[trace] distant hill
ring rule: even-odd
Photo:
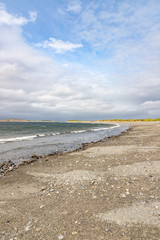
[[[0,122],[31,122],[29,120],[19,119],[4,119],[0,120]]]

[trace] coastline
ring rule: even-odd
[[[46,156],[30,163],[30,165],[20,166],[16,171],[10,172],[0,180],[0,235],[1,239],[51,239],[81,239],[85,240],[118,239],[160,239],[160,227],[159,220],[160,208],[159,189],[160,161],[159,157],[160,149],[160,122],[134,122],[130,130],[120,135],[96,143],[84,144],[81,149],[73,152],[50,156]]]
[[[93,128],[91,123],[89,131],[82,127],[83,130],[79,129],[75,129],[75,131],[72,129],[69,130],[66,128],[61,132],[52,133],[52,129],[50,134],[46,133],[36,133],[24,136],[19,136],[14,138],[0,139],[1,146],[0,153],[0,176],[6,173],[15,169],[20,165],[26,164],[35,161],[40,158],[41,158],[45,155],[68,152],[76,150],[86,143],[97,142],[109,137],[121,134],[121,132],[127,131],[131,126],[130,124],[110,124],[112,125],[107,124],[104,128],[101,123],[97,128],[97,123],[93,123],[94,127]],[[6,145],[10,140],[12,145]],[[72,126],[75,125],[71,123]],[[4,160],[7,159],[7,161]]]

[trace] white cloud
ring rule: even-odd
[[[68,12],[71,12],[76,14],[81,12],[82,8],[82,4],[80,0],[69,0],[68,6],[67,9]]]
[[[24,25],[28,23],[29,22],[33,22],[35,21],[37,17],[37,13],[35,12],[29,12],[29,17],[28,19],[24,17],[19,15],[15,16],[14,16],[6,11],[5,6],[4,4],[0,3],[0,25]]]
[[[155,108],[160,109],[160,101],[147,101],[141,104],[142,107],[150,109],[151,107],[152,109]]]
[[[41,43],[37,43],[36,45],[37,47],[50,48],[55,49],[56,53],[64,53],[68,51],[73,51],[77,48],[81,48],[84,46],[81,44],[74,44],[70,42],[65,42],[61,40],[57,40],[54,38],[49,38],[49,40],[46,40]]]
[[[154,66],[154,71],[148,70],[153,68],[153,58],[150,63],[148,56],[151,50],[147,54],[145,60],[148,60],[147,65],[146,72],[142,71],[135,74],[125,75],[120,72],[116,75],[103,73],[77,66],[73,63],[59,64],[36,48],[36,49],[27,44],[22,34],[22,26],[24,23],[23,17],[16,17],[8,13],[3,6],[5,13],[8,18],[16,20],[20,18],[21,24],[0,24],[0,32],[3,32],[0,38],[0,103],[1,118],[16,118],[39,119],[65,120],[69,118],[88,119],[121,118],[121,117],[130,118],[157,117],[160,113],[159,100],[160,84],[158,72],[158,54],[154,58],[157,62]],[[124,44],[111,60],[110,66],[119,61],[122,65],[121,55],[127,59],[130,54],[138,56],[134,58],[133,62],[129,61],[128,65],[125,65],[126,68],[132,68],[139,60],[139,51],[142,55],[143,45],[141,44],[136,49],[128,44]],[[68,51],[72,51],[77,48],[83,46],[80,44],[75,44],[52,38],[40,44],[40,46],[53,48],[56,52],[61,53]],[[157,49],[159,36],[158,34],[153,37],[154,45]],[[30,19],[35,20],[36,15],[30,13]],[[149,40],[145,39],[144,44],[147,48]],[[108,67],[108,60],[105,60],[106,70]],[[93,23],[97,17],[93,15]]]
[[[141,104],[142,108],[142,112],[143,111],[145,110],[148,116],[151,117],[154,115],[158,117],[160,116],[160,101],[147,101]]]
[[[37,12],[33,11],[30,11],[29,14],[30,17],[28,21],[31,22],[35,22],[37,18]]]

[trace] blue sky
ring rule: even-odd
[[[0,41],[0,118],[50,119],[55,120],[80,119],[133,118],[155,118],[160,116],[160,0],[134,0],[97,0],[93,1],[81,0],[38,0],[6,0],[0,2],[0,30],[1,34]]]

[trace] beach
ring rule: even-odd
[[[95,143],[83,144],[81,149],[66,153],[60,154],[47,155],[34,161],[29,164],[19,166],[16,170],[9,172],[0,178],[0,239],[7,240],[11,239],[16,240],[29,240],[33,239],[42,240],[59,240],[63,239],[72,240],[137,240],[160,240],[160,145],[160,122],[156,122],[137,122],[132,123],[132,128],[118,136],[114,136]]]

